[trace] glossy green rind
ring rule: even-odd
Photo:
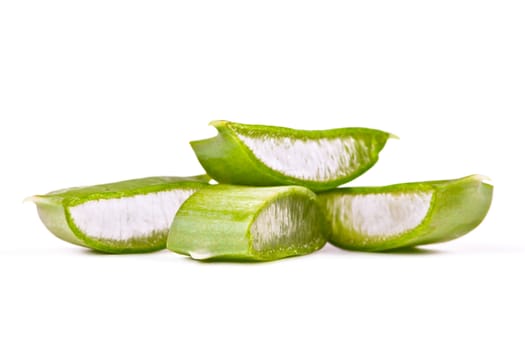
[[[138,238],[131,238],[123,241],[117,240],[91,237],[82,232],[72,219],[70,211],[71,207],[90,201],[122,198],[178,189],[198,189],[207,186],[210,179],[206,174],[192,177],[151,177],[85,187],[75,187],[51,192],[45,195],[38,195],[27,198],[36,204],[39,216],[41,220],[49,231],[59,238],[70,243],[108,253],[133,253],[153,251],[166,248],[167,230],[155,232],[146,237]],[[92,220],[98,220],[95,216]]]
[[[227,185],[216,185],[200,190],[187,199],[178,211],[170,229],[167,246],[172,251],[200,260],[259,261],[274,260],[291,256],[308,254],[321,248],[326,242],[327,223],[318,206],[315,194],[304,187],[294,186],[268,187],[251,187]],[[255,244],[251,229],[257,218],[265,208],[280,200],[299,206],[301,210],[295,210],[296,217],[276,217],[281,229],[290,224],[290,220],[297,220],[304,229],[299,236],[284,236],[276,242],[262,247]]]
[[[212,138],[190,142],[193,149],[199,161],[209,175],[220,183],[255,186],[298,185],[317,191],[334,188],[355,178],[364,173],[377,162],[379,153],[385,145],[388,139],[396,136],[379,130],[363,128],[345,128],[326,130],[299,130],[273,126],[251,125],[222,121],[214,121],[209,124],[218,129],[218,135]],[[271,168],[259,159],[254,154],[239,137],[239,133],[257,138],[288,137],[294,140],[318,140],[322,138],[331,139],[346,137],[351,137],[362,145],[353,157],[367,160],[361,162],[358,167],[351,172],[326,180],[308,180],[287,175]],[[294,153],[288,156],[294,157]]]
[[[491,205],[493,190],[493,186],[485,182],[486,178],[479,175],[473,175],[459,179],[400,184],[382,187],[339,188],[318,194],[318,199],[322,209],[331,225],[329,242],[339,247],[352,250],[375,251],[380,251],[449,241],[462,236],[476,228],[483,220]],[[406,194],[409,193],[431,193],[432,195],[429,208],[422,222],[414,228],[391,236],[388,232],[381,236],[372,236],[353,230],[347,221],[342,220],[344,213],[340,211],[333,211],[333,203],[343,196],[349,196],[377,194]]]

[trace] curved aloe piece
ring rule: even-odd
[[[473,175],[461,179],[400,184],[383,187],[339,188],[318,195],[321,206],[332,226],[332,231],[329,241],[335,245],[348,249],[372,251],[378,251],[447,241],[458,238],[472,230],[481,223],[488,211],[492,200],[493,187],[485,182],[485,176]]]
[[[45,226],[59,238],[71,243],[103,252],[114,253],[127,253],[152,251],[165,248],[168,230],[175,214],[182,203],[197,190],[207,185],[209,178],[205,175],[192,177],[152,177],[86,187],[78,187],[55,191],[45,195],[39,195],[28,198],[37,205],[38,213]]]
[[[296,130],[283,127],[241,124],[225,121],[214,121],[209,124],[217,128],[218,136],[208,139],[190,142],[193,149],[202,165],[210,176],[221,183],[258,186],[281,185],[301,185],[317,191],[334,188],[359,176],[375,164],[379,153],[392,135],[383,131],[363,128],[346,128],[317,131]]]
[[[291,256],[308,254],[321,248],[326,242],[324,232],[327,228],[326,221],[317,204],[315,194],[303,187],[293,186],[271,187],[250,187],[226,185],[217,185],[208,187],[195,193],[181,206],[171,226],[167,245],[168,249],[181,254],[188,255],[195,259],[244,260],[272,260]]]

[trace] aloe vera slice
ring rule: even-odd
[[[449,241],[466,234],[479,225],[487,214],[492,200],[493,186],[485,182],[485,176],[473,175],[461,179],[400,184],[381,187],[340,188],[318,194],[319,202],[332,227],[329,241],[339,247],[356,250],[377,251]]]
[[[38,213],[45,226],[59,238],[70,243],[91,248],[98,251],[112,253],[128,253],[154,251],[165,248],[169,227],[177,210],[184,201],[197,190],[206,186],[210,177],[204,175],[192,177],[151,177],[86,187],[79,187],[60,190],[44,195],[39,195],[28,198],[37,205]]]
[[[257,186],[288,185],[301,185],[316,191],[334,188],[355,178],[363,173],[376,163],[379,153],[392,135],[383,131],[363,128],[346,128],[315,131],[297,130],[283,127],[241,124],[225,121],[214,121],[209,124],[217,128],[219,134],[212,138],[191,142],[192,147],[202,165],[210,176],[221,183]]]
[[[327,226],[324,216],[320,210],[314,193],[303,187],[295,186],[269,187],[250,187],[227,185],[215,185],[198,191],[183,204],[176,215],[171,226],[167,245],[168,249],[181,254],[188,255],[194,259],[237,260],[272,260],[291,256],[308,254],[321,248],[326,243],[325,232]]]

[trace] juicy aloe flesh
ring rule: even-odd
[[[152,177],[86,187],[78,187],[55,191],[45,195],[38,195],[30,198],[37,206],[39,216],[46,227],[59,238],[71,243],[107,253],[128,253],[154,251],[165,248],[169,227],[177,210],[186,199],[197,190],[207,185],[209,178],[205,176],[193,177]]]
[[[221,183],[257,186],[288,185],[302,185],[315,191],[334,188],[355,178],[365,172],[377,162],[379,153],[392,135],[383,131],[363,128],[347,128],[313,131],[292,129],[283,127],[241,124],[225,121],[214,121],[209,124],[217,128],[219,134],[212,138],[191,142],[192,147],[202,165],[210,176]]]
[[[321,207],[332,226],[329,241],[333,244],[343,248],[356,250],[377,251],[442,242],[455,239],[469,232],[479,225],[487,214],[492,200],[493,186],[484,182],[485,176],[473,175],[461,179],[400,184],[382,187],[341,188],[321,193],[318,196]]]
[[[172,251],[189,256],[194,259],[233,260],[272,260],[291,256],[308,254],[321,248],[326,243],[325,232],[327,224],[316,200],[315,194],[304,187],[294,186],[270,187],[251,187],[227,185],[218,185],[208,187],[194,194],[182,205],[174,219],[169,234],[167,246]]]

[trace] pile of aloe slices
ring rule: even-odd
[[[460,237],[479,225],[489,210],[493,189],[483,176],[473,175],[458,179],[399,184],[382,187],[339,187],[364,173],[377,162],[379,154],[392,134],[378,130],[363,128],[345,128],[316,131],[296,130],[282,127],[242,124],[224,121],[213,121],[219,135],[209,139],[190,142],[191,146],[207,174],[193,177],[152,177],[86,187],[69,188],[29,198],[37,205],[39,216],[49,231],[67,242],[108,253],[136,253],[167,249],[197,259],[230,260],[271,260],[310,253],[320,249],[328,242],[348,250],[381,251],[447,241]],[[217,180],[218,184],[209,184],[211,179]]]

